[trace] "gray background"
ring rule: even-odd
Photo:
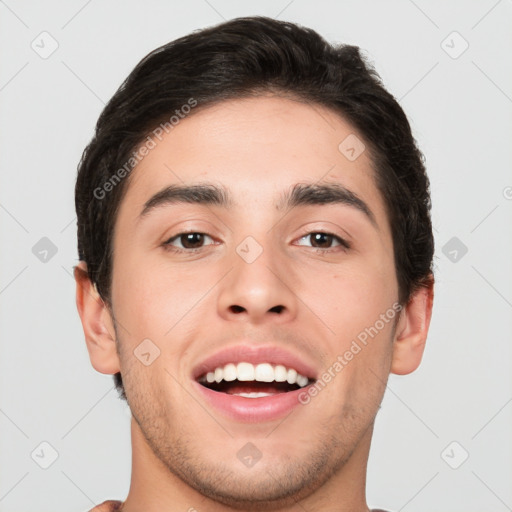
[[[436,246],[436,299],[430,335],[422,366],[411,376],[392,376],[377,421],[368,474],[368,504],[396,511],[500,512],[512,509],[512,401],[511,364],[512,285],[512,170],[512,73],[510,63],[512,44],[512,4],[511,0],[344,2],[196,0],[184,2],[88,0],[32,2],[0,1],[1,68],[0,213],[1,237],[0,264],[0,511],[83,511],[108,498],[126,498],[130,474],[129,416],[125,404],[117,398],[111,377],[96,373],[90,365],[74,300],[73,265],[77,263],[74,203],[74,183],[77,163],[103,106],[138,61],[152,49],[190,31],[243,15],[260,14],[300,23],[315,29],[331,41],[357,44],[367,51],[389,90],[401,101],[426,159],[431,179]]]

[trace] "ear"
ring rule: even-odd
[[[92,365],[97,371],[106,374],[114,374],[121,370],[117,353],[114,326],[110,312],[100,296],[95,285],[91,281],[88,276],[86,263],[82,261],[74,269],[74,276],[76,283],[76,302],[84,333],[87,347]]]
[[[393,347],[393,352],[391,366],[391,373],[402,375],[408,374],[416,370],[420,363],[423,355],[424,350],[432,313],[433,297],[433,280],[428,286],[419,288],[412,296],[407,304],[401,312],[397,325]]]

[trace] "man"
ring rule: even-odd
[[[429,182],[405,114],[354,46],[331,46],[312,30],[266,18],[239,18],[189,35],[157,49],[139,63],[102,112],[95,133],[80,162],[76,187],[79,263],[75,269],[78,307],[92,364],[99,373],[114,374],[117,387],[130,406],[133,456],[131,486],[126,500],[105,502],[94,511],[293,511],[368,511],[365,495],[366,469],[374,423],[390,372],[403,375],[414,371],[421,361],[431,316],[433,288]]]

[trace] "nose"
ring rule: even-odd
[[[262,251],[255,259],[246,257],[242,251],[236,252],[231,259],[232,269],[219,284],[220,288],[218,299],[218,311],[220,316],[229,321],[249,322],[255,324],[260,324],[265,322],[284,323],[293,320],[297,313],[297,298],[290,283],[297,282],[289,265],[274,251],[266,246]],[[254,245],[250,250],[255,250]]]

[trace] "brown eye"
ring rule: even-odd
[[[329,248],[332,244],[334,238],[333,235],[331,235],[324,233],[315,233],[310,235],[311,237],[312,244],[314,247]]]
[[[199,249],[204,246],[205,240],[207,238],[211,240],[211,237],[203,233],[197,232],[191,232],[187,233],[181,233],[173,237],[167,241],[164,245],[169,246],[178,250],[190,250]]]
[[[348,249],[350,246],[348,242],[341,238],[335,235],[330,233],[320,232],[314,232],[306,235],[300,238],[299,242],[310,238],[311,247],[321,249],[332,249],[334,241],[334,246],[341,246]],[[306,245],[308,244],[299,243],[299,245]]]

